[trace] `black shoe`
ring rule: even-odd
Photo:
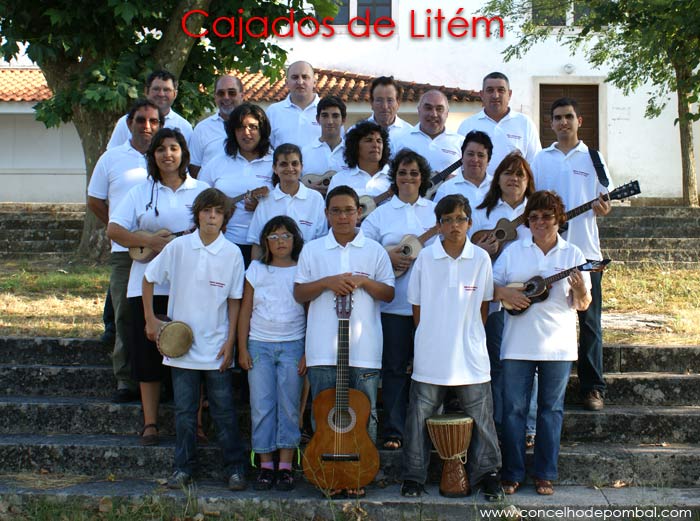
[[[228,486],[229,490],[236,491],[241,491],[245,490],[248,486],[248,482],[246,477],[243,471],[235,471],[228,477]]]
[[[481,489],[485,497],[489,501],[498,501],[503,500],[505,495],[501,483],[501,478],[499,472],[493,472],[485,476],[481,481]]]
[[[404,480],[401,487],[401,495],[405,497],[420,497],[424,489],[423,485],[415,481],[411,480]]]
[[[593,411],[598,411],[604,409],[604,399],[600,391],[596,390],[592,390],[586,394],[583,401],[583,405],[586,410]]]
[[[138,392],[128,389],[124,388],[122,389],[118,389],[112,396],[112,403],[127,403],[137,401],[139,400],[139,396]]]
[[[261,468],[261,469],[254,483],[253,488],[258,491],[263,491],[272,489],[274,482],[274,476],[275,478],[274,470],[265,468]]]
[[[295,484],[293,474],[290,469],[281,469],[277,471],[276,487],[275,485],[276,490],[281,491],[289,491],[293,489]]]

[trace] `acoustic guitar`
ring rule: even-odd
[[[332,178],[337,172],[334,170],[329,170],[322,174],[317,174],[309,173],[302,176],[301,181],[306,187],[317,191],[325,195],[328,189],[328,187]]]
[[[496,252],[491,257],[494,261],[501,253],[505,245],[513,241],[517,238],[517,227],[524,223],[524,215],[522,215],[512,220],[503,218],[498,221],[495,228],[487,230],[479,230],[472,235],[471,242],[476,244],[489,235],[493,235],[497,241],[498,244]],[[635,180],[619,187],[603,196],[605,200],[622,200],[641,193],[638,181]],[[591,209],[593,204],[599,199],[596,198],[588,202],[569,211],[564,215],[567,221]]]
[[[461,166],[463,160],[459,159],[440,172],[430,178],[429,185],[425,197],[431,199],[439,187],[447,178],[452,172]],[[374,197],[365,195],[360,198],[360,207],[362,211],[360,220],[364,219],[367,215],[376,209],[378,205],[393,195],[393,190],[390,189]]]
[[[415,260],[425,244],[428,240],[438,233],[438,227],[435,225],[427,230],[419,236],[412,234],[404,235],[399,243],[385,246],[388,253],[400,247],[400,254],[405,257],[410,259],[411,261]],[[395,269],[394,270],[395,277],[397,278],[405,274],[409,270]]]
[[[578,269],[580,271],[602,271],[612,261],[609,259],[605,259],[601,261],[589,261],[580,265],[563,271],[548,277],[534,276],[524,283],[516,282],[509,284],[506,286],[519,289],[524,288],[523,294],[529,298],[532,304],[544,301],[549,297],[549,288],[553,283],[566,277],[574,271]],[[515,316],[527,311],[530,307],[520,310],[514,309],[511,305],[504,301],[501,303],[509,314]]]
[[[360,391],[349,388],[349,322],[352,306],[351,296],[336,296],[336,312],[338,317],[337,370],[336,388],[321,391],[313,402],[313,413],[317,428],[303,455],[303,469],[306,479],[318,487],[327,491],[339,489],[359,489],[370,483],[377,474],[379,467],[379,457],[377,449],[368,434],[367,429],[370,412],[369,399]]]

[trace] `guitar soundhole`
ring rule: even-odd
[[[322,185],[325,186],[329,186],[330,183],[330,179],[325,179],[322,181]]]
[[[329,411],[328,418],[328,425],[336,432],[343,434],[351,431],[354,427],[356,423],[356,415],[353,409],[349,408],[345,411],[339,411],[336,415],[336,408],[334,407]]]
[[[500,229],[495,231],[495,235],[496,239],[500,240],[504,240],[505,238],[505,231]]]
[[[401,254],[406,257],[410,256],[412,252],[412,248],[410,246],[406,245],[401,249]]]

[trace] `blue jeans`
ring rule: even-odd
[[[361,391],[366,395],[370,402],[370,416],[368,424],[368,433],[372,441],[376,443],[377,437],[377,428],[378,420],[376,408],[377,393],[380,375],[380,370],[372,368],[349,367],[349,387]],[[336,388],[336,366],[314,366],[308,368],[308,374],[312,397],[315,398],[322,391],[331,388]]]
[[[415,330],[412,316],[406,316],[382,313],[381,317],[383,336],[382,372],[382,399],[384,414],[383,432],[384,438],[391,437],[403,438],[403,434],[406,416],[411,378],[410,367],[414,352],[414,336]]]
[[[526,424],[526,435],[536,435],[537,407],[538,383],[538,375],[537,370],[533,379],[533,383]]]
[[[415,481],[422,484],[426,482],[429,462],[431,442],[427,431],[426,420],[436,414],[444,399],[446,391],[450,389],[454,391],[465,414],[474,420],[472,436],[467,455],[467,469],[470,484],[475,487],[485,475],[499,470],[501,463],[501,453],[499,449],[497,436],[493,420],[493,410],[490,383],[486,383],[450,387],[419,382],[413,380],[411,384],[408,409],[404,435],[402,479]]]
[[[192,475],[195,467],[196,452],[197,413],[200,397],[200,387],[203,379],[206,383],[210,413],[215,425],[219,445],[222,450],[222,457],[227,478],[234,472],[243,472],[245,460],[245,449],[240,436],[236,412],[233,401],[232,382],[232,375],[230,370],[222,372],[215,370],[194,370],[171,367],[175,407],[176,444],[175,449],[175,469]]]
[[[504,388],[504,406],[502,446],[503,457],[502,480],[521,482],[525,479],[525,439],[526,423],[534,376],[537,369],[539,377],[539,386],[537,396],[537,432],[534,455],[534,477],[541,479],[554,480],[558,478],[558,459],[563,418],[564,400],[565,392],[571,369],[571,361],[535,361],[506,359],[502,361],[504,378],[509,383]]]
[[[271,343],[248,339],[248,350],[253,362],[253,367],[248,372],[248,380],[250,388],[250,397],[252,432],[252,449],[256,452],[264,454],[273,452],[280,448],[291,449],[298,447],[300,439],[299,422],[299,408],[303,379],[298,373],[298,364],[304,353],[304,340]]]
[[[579,322],[579,343],[577,369],[581,397],[593,390],[597,390],[604,394],[606,389],[606,385],[603,376],[603,350],[601,316],[602,312],[602,272],[590,272],[592,302],[586,311],[578,312]]]

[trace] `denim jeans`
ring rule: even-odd
[[[403,434],[408,403],[408,398],[411,381],[410,366],[412,362],[414,350],[414,336],[415,330],[412,316],[406,316],[382,313],[381,317],[383,336],[382,373],[382,401],[384,414],[383,431],[384,438],[393,437],[403,438]]]
[[[503,373],[508,385],[504,387],[504,412],[502,445],[503,459],[502,480],[521,482],[525,479],[525,436],[526,422],[535,371],[538,370],[537,417],[537,432],[534,455],[534,477],[549,480],[558,479],[558,459],[563,418],[564,398],[572,363],[568,361],[536,361],[503,359]]]
[[[248,350],[253,362],[253,367],[248,372],[248,380],[250,388],[250,397],[252,432],[252,449],[256,452],[265,454],[273,452],[280,448],[291,449],[298,447],[300,439],[299,422],[299,408],[303,379],[298,373],[298,364],[304,353],[304,339],[292,341],[272,343],[248,339]]]
[[[372,441],[376,443],[377,437],[377,427],[378,421],[376,407],[377,394],[380,375],[380,370],[372,368],[350,367],[349,374],[349,387],[361,391],[366,395],[370,402],[370,416],[368,424],[368,433]],[[323,390],[336,387],[336,366],[314,366],[308,368],[308,374],[311,390],[312,397],[315,398]]]
[[[579,377],[580,393],[582,397],[593,390],[597,390],[604,394],[606,389],[606,385],[603,376],[603,350],[601,316],[602,312],[602,272],[590,272],[592,302],[586,311],[578,312],[579,322],[579,341],[577,371]]]
[[[408,409],[404,435],[402,479],[415,481],[424,484],[427,478],[431,442],[427,431],[426,420],[435,414],[442,403],[447,389],[453,390],[459,400],[465,415],[474,419],[471,442],[467,454],[467,469],[470,485],[475,486],[486,475],[499,469],[501,465],[501,454],[498,444],[498,440],[493,420],[493,409],[490,382],[460,386],[443,386],[414,381],[411,384]]]
[[[203,379],[206,383],[210,413],[215,425],[219,445],[222,451],[222,458],[227,478],[234,472],[244,471],[245,449],[240,436],[236,411],[233,403],[232,382],[232,375],[230,370],[222,372],[215,370],[194,370],[171,367],[175,407],[176,442],[175,451],[175,469],[193,475],[196,458],[197,413],[200,397],[200,387]]]
[[[533,380],[533,384],[531,393],[531,397],[528,409],[528,412],[526,424],[526,435],[536,435],[537,407],[538,383],[538,374],[536,370]]]

